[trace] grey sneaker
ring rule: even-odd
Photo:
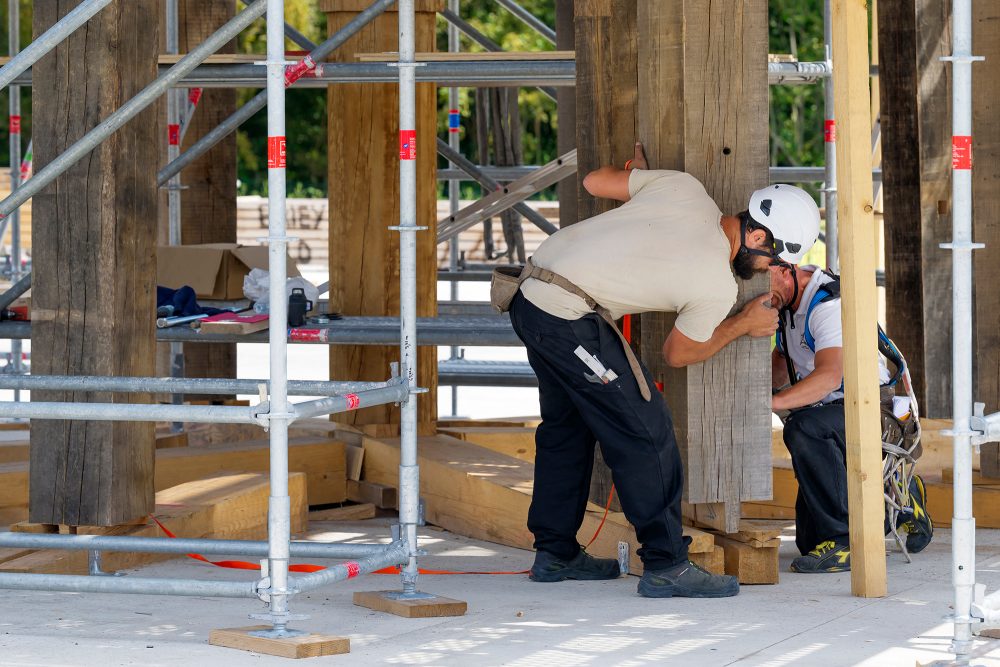
[[[739,585],[736,577],[728,575],[713,575],[697,565],[689,561],[667,569],[645,571],[638,585],[638,594],[644,597],[659,598],[680,597],[703,598],[718,598],[736,596],[739,591]]]
[[[575,580],[600,580],[615,579],[619,577],[621,573],[618,561],[614,559],[595,558],[582,550],[573,559],[566,561],[544,551],[537,551],[534,563],[530,571],[529,577],[532,581],[541,582],[557,582],[570,579]]]

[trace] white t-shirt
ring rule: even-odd
[[[737,298],[737,284],[731,269],[729,243],[720,226],[721,212],[699,181],[686,173],[666,170],[633,170],[629,177],[630,201],[615,209],[564,228],[543,241],[532,258],[534,264],[565,277],[610,311],[612,317],[645,312],[678,312],[676,326],[681,333],[697,342],[706,342],[731,310]],[[574,320],[592,311],[582,299],[551,284],[531,279],[522,284],[523,295],[537,307],[559,318]]]
[[[790,326],[784,314],[784,331],[788,339],[785,344],[786,352],[791,359],[799,379],[805,378],[815,370],[815,354],[826,348],[843,347],[842,334],[841,303],[839,298],[831,299],[816,305],[808,319],[809,331],[814,341],[815,352],[810,348],[805,337],[806,317],[810,303],[820,287],[834,280],[815,265],[799,266],[799,270],[813,271],[812,277],[803,292],[799,307],[793,315],[794,328]],[[888,382],[890,374],[883,358],[879,355],[879,365],[880,383]],[[821,403],[828,403],[845,397],[841,388],[824,397]]]

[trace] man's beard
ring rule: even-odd
[[[732,263],[733,270],[737,277],[743,280],[749,280],[759,273],[766,273],[767,268],[759,270],[754,267],[754,260],[756,256],[747,252],[738,252]]]

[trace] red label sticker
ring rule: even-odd
[[[10,125],[10,134],[19,134],[21,131],[21,116],[17,115],[11,115],[9,119]]]
[[[179,145],[180,141],[180,126],[177,124],[168,124],[168,141],[169,145],[174,146]]]
[[[358,577],[360,573],[360,565],[356,562],[348,562],[344,564],[347,570],[348,575],[348,579]]]
[[[286,168],[286,137],[282,136],[268,137],[268,168]]]
[[[329,341],[329,329],[315,329],[293,328],[289,330],[289,340],[295,342],[325,343]]]
[[[202,88],[193,88],[189,90],[188,100],[191,104],[196,105],[198,104],[201,98],[203,90]]]
[[[305,58],[294,65],[285,68],[285,86],[289,87],[302,77],[311,71],[316,68],[316,63],[308,54]]]
[[[824,122],[824,139],[826,143],[836,143],[836,127],[835,120],[829,119]]]
[[[349,394],[345,396],[347,404],[347,410],[354,410],[358,408],[360,404],[360,398],[355,394]]]
[[[952,162],[954,170],[972,170],[972,136],[953,136]]]
[[[416,130],[400,130],[400,153],[399,151],[400,160],[415,160],[417,147],[416,144]]]

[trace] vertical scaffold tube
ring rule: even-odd
[[[411,392],[401,408],[400,511],[401,529],[409,551],[409,559],[402,573],[404,595],[415,593],[417,576],[417,526],[419,519],[419,470],[417,466],[417,397],[413,390],[417,388],[416,307],[416,149],[415,76],[415,13],[413,0],[402,0],[399,4],[399,61],[400,201],[400,268],[401,360]]]
[[[268,514],[269,608],[275,633],[285,631],[288,620],[288,571],[290,552],[290,503],[288,491],[288,430],[287,371],[286,222],[285,218],[286,176],[284,24],[283,0],[268,0],[266,9],[267,31],[267,75],[269,271],[270,431],[270,493]]]
[[[179,172],[171,178],[167,185],[168,211],[168,244],[172,246],[182,245],[180,189],[181,182]],[[170,88],[167,92],[167,152],[168,162],[175,160],[180,153],[180,109],[179,96],[182,91]],[[170,55],[179,55],[179,29],[178,0],[167,0],[165,10],[166,53]],[[185,376],[184,357],[184,344],[180,342],[170,342],[171,377],[180,378]],[[172,403],[177,404],[183,403],[183,394],[172,394]],[[183,422],[173,422],[171,428],[175,433],[183,430]]]
[[[20,87],[12,84],[9,88],[9,123],[10,191],[15,191],[20,185],[21,140],[21,110]],[[21,278],[21,240],[20,209],[15,209],[10,216],[11,240],[10,265],[10,280],[13,285]],[[20,50],[20,20],[18,0],[8,0],[9,34],[9,54],[12,59],[16,57]],[[23,373],[22,358],[22,344],[20,340],[11,340],[11,367],[14,373],[19,374]],[[20,391],[14,390],[14,401],[20,401]]]
[[[952,521],[952,577],[954,588],[954,649],[958,664],[967,664],[972,646],[971,606],[973,602],[975,582],[975,521],[972,511],[972,456],[970,430],[973,405],[972,383],[972,251],[975,247],[972,241],[972,116],[971,104],[972,26],[970,0],[953,0],[953,51],[951,57],[953,72],[952,107],[953,131],[953,237],[950,246],[953,259],[953,367],[954,513]]]
[[[460,118],[458,88],[453,86],[448,89],[449,112],[448,121],[448,145],[458,153],[460,149]],[[460,204],[459,190],[460,186],[460,181],[456,179],[448,180],[449,202],[449,213],[453,216],[458,212]],[[452,23],[447,23],[448,49],[450,53],[457,53],[460,49],[459,29]],[[459,259],[459,239],[457,235],[449,241],[449,270],[453,272],[457,271]],[[452,387],[452,416],[458,416],[458,385]],[[452,301],[458,301],[459,295],[459,286],[458,281],[450,281],[450,297]],[[448,9],[457,15],[459,11],[459,0],[448,0]],[[460,356],[460,348],[453,345],[450,349],[450,359],[457,360]],[[455,169],[456,165],[449,161],[449,168]]]
[[[825,218],[826,226],[825,240],[827,269],[839,274],[838,222],[836,156],[836,128],[834,102],[833,75],[824,78],[824,144],[825,148],[824,167]],[[828,69],[832,72],[832,22],[830,0],[824,0],[824,34],[825,58]]]

